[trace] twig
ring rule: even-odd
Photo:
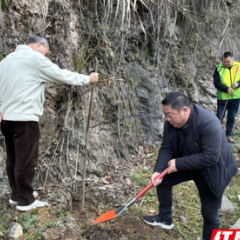
[[[66,197],[67,200],[70,200],[66,193],[61,189],[60,189]]]
[[[64,173],[64,172],[61,165],[62,152],[64,143],[65,142],[65,138],[63,138],[63,139],[60,152],[59,163],[59,167],[62,173]]]
[[[50,161],[50,165],[49,163],[47,171],[45,178],[44,186],[43,187],[43,191],[47,190],[45,189],[46,185],[47,177],[48,179],[49,169],[51,165],[52,160],[56,153],[56,151],[60,141],[58,141],[58,143],[56,147],[54,152]]]
[[[77,156],[75,170],[75,177],[74,181],[73,192],[75,192],[76,183],[77,171],[77,167],[79,152],[79,138],[78,136],[77,143]]]
[[[52,227],[51,230],[57,235],[58,235],[54,229]]]
[[[66,158],[67,165],[70,171],[71,171],[69,165],[68,153],[69,141],[69,135],[68,133],[67,140],[67,145]]]
[[[221,35],[222,39],[220,45],[219,46],[219,50],[220,50],[224,40],[225,31],[226,31],[230,21],[229,11],[227,6],[225,2],[225,1],[222,0],[223,3],[225,7],[227,15],[227,21],[224,29]]]
[[[141,201],[140,205],[141,207],[145,199],[145,197],[143,197],[142,201]]]
[[[85,138],[85,155],[83,169],[83,176],[82,193],[82,210],[84,209],[85,201],[85,186],[86,170],[87,153],[88,147],[88,134],[90,123],[91,116],[92,102],[94,90],[94,86],[96,85],[93,85],[93,87],[91,91],[91,95],[89,107],[88,119],[87,124]],[[98,70],[98,61],[96,57],[96,73]]]
[[[68,101],[68,106],[67,113],[65,117],[64,123],[64,127],[66,127],[67,120],[70,109],[71,108],[72,100],[69,102]]]
[[[51,22],[49,22],[44,28],[36,32],[37,33],[39,33],[43,31],[48,28],[51,24]]]

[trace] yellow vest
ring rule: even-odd
[[[232,93],[229,98],[229,93],[223,92],[219,90],[217,90],[217,99],[221,100],[234,99],[240,99],[240,88],[232,88],[232,84],[239,81],[240,79],[240,63],[238,62],[233,61],[233,64],[230,71],[229,68],[224,67],[222,63],[217,65],[216,67],[219,74],[221,83],[233,89],[233,93]]]

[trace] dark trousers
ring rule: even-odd
[[[203,217],[204,221],[203,228],[203,240],[210,240],[212,231],[214,229],[219,229],[220,223],[219,214],[218,212],[221,206],[221,201],[222,197],[216,198],[212,193],[206,181],[201,175],[199,171],[193,171],[191,172],[179,172],[173,173],[164,177],[162,183],[157,186],[157,190],[158,198],[160,203],[159,208],[159,214],[163,220],[168,220],[172,219],[172,187],[182,182],[192,180],[194,181],[198,189],[200,197],[201,203],[201,213]]]
[[[232,134],[232,130],[234,125],[235,119],[236,116],[239,108],[239,100],[237,99],[230,99],[227,104],[225,111],[224,110],[225,104],[223,100],[223,102],[218,101],[217,107],[218,106],[217,112],[217,116],[220,120],[224,118],[226,110],[228,111],[227,115],[226,132],[226,136],[231,136]],[[224,114],[223,112],[224,111]]]
[[[35,167],[37,163],[38,159],[39,130],[38,122],[30,121],[22,122],[24,121],[2,121],[1,125],[2,129],[2,134],[4,135],[5,139],[7,153],[6,166],[8,178],[12,191],[11,195],[11,199],[18,202],[18,206],[26,206],[34,202],[32,182],[34,177],[35,171]]]

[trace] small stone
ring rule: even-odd
[[[105,191],[106,189],[106,187],[98,187],[99,190]]]
[[[4,177],[2,170],[0,170],[0,179],[3,179]]]
[[[23,229],[21,225],[15,222],[12,222],[10,226],[10,229],[8,235],[9,239],[17,239],[22,236],[23,236]]]
[[[94,225],[95,221],[94,219],[89,219],[86,221],[87,225],[92,226],[90,225]]]
[[[185,225],[187,221],[185,217],[184,216],[180,216],[179,219],[182,225]]]
[[[70,217],[65,217],[63,220],[65,226],[71,229],[75,226],[73,223],[74,222],[74,218]]]
[[[127,184],[131,182],[132,181],[128,178],[126,178],[125,181]]]
[[[223,195],[222,199],[222,203],[221,207],[220,212],[225,213],[234,214],[235,209],[234,207],[228,198],[224,195]]]
[[[140,155],[144,154],[144,151],[142,146],[139,146],[138,153],[138,155]]]
[[[120,239],[118,240],[128,240],[128,237],[127,237],[123,235],[122,235]]]
[[[240,203],[240,195],[237,195],[238,200]]]

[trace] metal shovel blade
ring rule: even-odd
[[[94,223],[99,223],[110,220],[117,217],[122,215],[126,213],[126,211],[125,206],[123,206],[114,210],[112,210],[103,214],[99,217],[96,219]]]
[[[112,210],[103,214],[98,218],[96,219],[94,223],[99,223],[110,220],[117,217],[122,215],[125,214],[127,209],[137,200],[150,189],[153,185],[152,183],[149,183],[146,187],[141,190],[133,199],[124,206],[121,207],[114,210]],[[159,178],[159,179],[166,175],[168,171],[168,168],[166,168],[163,172],[156,177],[155,180]]]

